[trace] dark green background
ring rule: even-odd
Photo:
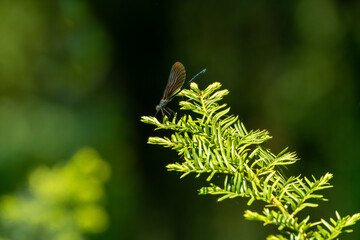
[[[255,222],[246,222],[242,216],[246,206],[246,200],[238,199],[217,203],[215,197],[197,196],[197,190],[205,180],[191,177],[180,180],[177,174],[166,172],[165,165],[178,159],[175,152],[146,144],[148,136],[155,135],[151,126],[140,123],[141,115],[153,115],[165,87],[171,66],[177,60],[185,65],[189,78],[205,67],[208,71],[196,81],[201,89],[217,80],[231,93],[223,100],[230,105],[232,113],[238,115],[248,129],[267,129],[274,138],[266,145],[276,153],[289,146],[290,151],[296,151],[302,160],[289,169],[292,174],[319,177],[329,171],[334,174],[334,188],[323,192],[330,200],[305,213],[312,215],[313,219],[335,217],[335,209],[343,216],[360,212],[360,161],[359,157],[360,139],[360,2],[355,0],[337,1],[318,0],[278,1],[160,1],[2,0],[0,4],[0,135],[0,194],[9,194],[23,185],[29,171],[40,164],[54,165],[69,158],[82,146],[94,147],[112,167],[112,177],[107,186],[107,209],[110,216],[110,226],[105,233],[88,237],[93,239],[264,239],[274,229]],[[359,224],[353,234],[341,235],[341,239],[360,239]],[[177,98],[169,107],[178,111]],[[263,206],[255,203],[253,209]]]

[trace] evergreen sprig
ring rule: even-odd
[[[200,90],[196,83],[191,83],[190,90],[184,89],[179,95],[185,96],[189,100],[180,102],[181,110],[188,110],[198,114],[195,119],[188,113],[179,118],[176,114],[171,121],[166,115],[161,123],[155,117],[143,116],[141,121],[145,123],[155,125],[157,129],[173,130],[171,137],[150,137],[147,143],[172,148],[181,156],[181,161],[167,165],[168,170],[182,173],[181,178],[192,173],[198,176],[206,174],[209,185],[201,188],[199,194],[219,195],[218,202],[229,198],[244,197],[249,198],[248,205],[252,204],[256,199],[266,203],[262,213],[246,210],[244,215],[246,219],[260,221],[265,225],[270,224],[277,226],[282,235],[271,235],[266,239],[273,240],[289,239],[293,240],[312,239],[336,239],[340,233],[352,231],[343,229],[352,225],[360,219],[360,213],[349,216],[342,217],[336,212],[336,220],[332,219],[328,222],[323,219],[315,222],[310,222],[310,216],[301,219],[297,216],[299,212],[309,207],[317,207],[319,201],[328,201],[318,191],[332,187],[329,182],[333,175],[328,173],[317,179],[313,175],[311,179],[300,176],[286,177],[283,171],[284,167],[293,164],[298,161],[296,154],[285,149],[276,155],[262,144],[272,138],[266,130],[248,131],[237,116],[228,115],[230,108],[225,104],[218,104],[228,92],[228,90],[218,90],[222,87],[220,83],[213,83],[204,90]],[[212,180],[215,175],[224,180],[222,186],[215,184]]]

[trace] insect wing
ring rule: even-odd
[[[177,92],[182,86],[184,83],[186,76],[186,74],[184,66],[180,62],[176,62],[172,67],[170,73],[167,85],[164,91],[163,98],[161,99],[167,99]]]

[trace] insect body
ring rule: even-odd
[[[185,68],[184,67],[182,63],[178,62],[177,62],[172,66],[169,77],[168,82],[164,91],[162,99],[160,101],[159,105],[156,106],[156,114],[160,111],[161,111],[163,116],[164,116],[164,112],[170,115],[170,112],[174,112],[169,108],[165,106],[178,94],[186,87],[198,76],[206,71],[206,69],[204,69],[193,77],[190,81],[185,84],[184,84],[186,76]]]

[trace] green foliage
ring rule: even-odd
[[[309,216],[302,219],[297,216],[299,212],[307,208],[317,207],[319,201],[327,201],[318,191],[332,187],[329,182],[333,175],[328,173],[317,179],[313,175],[311,179],[300,176],[286,177],[283,171],[285,167],[298,161],[296,154],[285,149],[277,155],[262,145],[271,138],[266,130],[247,131],[243,123],[239,121],[237,116],[228,115],[230,109],[224,104],[218,104],[229,91],[220,89],[221,83],[213,83],[204,90],[200,90],[196,84],[192,82],[190,90],[183,90],[181,94],[189,100],[180,102],[181,110],[189,110],[200,115],[194,119],[189,113],[179,118],[176,114],[171,121],[165,116],[162,123],[154,117],[143,116],[141,121],[145,123],[155,125],[157,129],[173,130],[171,137],[150,137],[147,143],[172,148],[181,156],[181,161],[167,165],[168,170],[181,172],[183,177],[192,173],[198,176],[206,174],[209,185],[201,188],[199,194],[219,195],[218,202],[229,198],[244,197],[249,198],[248,205],[251,205],[256,199],[266,204],[262,213],[246,210],[244,215],[246,219],[260,221],[266,225],[271,224],[276,226],[282,235],[270,235],[268,240],[297,239],[336,239],[340,233],[352,231],[343,229],[350,226],[360,219],[360,213],[350,216],[342,217],[336,212],[337,220],[331,219],[329,223],[323,219],[312,223]],[[218,186],[212,179],[216,175],[223,180],[223,186]]]
[[[6,239],[44,239],[79,240],[84,239],[84,233],[99,233],[105,231],[108,225],[108,216],[104,208],[101,204],[105,197],[104,184],[110,176],[110,168],[108,164],[100,158],[96,151],[89,149],[82,149],[75,154],[70,161],[63,165],[52,168],[42,166],[35,169],[29,176],[29,189],[13,195],[2,196],[0,203],[0,218],[1,226],[0,235]]]

